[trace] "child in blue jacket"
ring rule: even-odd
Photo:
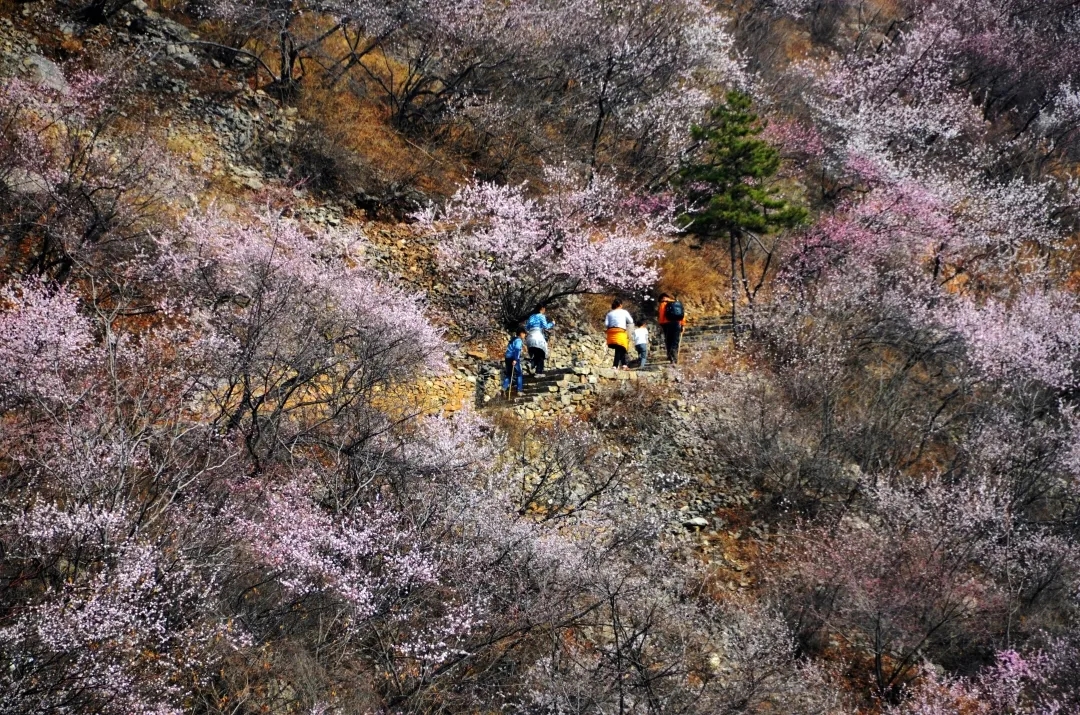
[[[502,388],[508,395],[512,379],[516,376],[516,383],[518,394],[523,392],[523,376],[521,364],[522,355],[524,350],[524,340],[526,333],[525,327],[519,327],[516,336],[511,339],[504,355],[504,372],[502,384]]]

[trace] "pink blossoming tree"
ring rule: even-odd
[[[422,229],[436,232],[439,243],[439,266],[455,287],[460,321],[476,329],[489,323],[489,315],[511,329],[537,306],[581,293],[630,292],[644,289],[656,280],[657,243],[671,230],[666,222],[647,216],[630,214],[622,208],[617,187],[610,179],[595,177],[583,187],[571,174],[552,171],[552,192],[541,198],[529,198],[523,187],[511,187],[476,181],[461,188],[442,209],[431,208],[418,215]]]

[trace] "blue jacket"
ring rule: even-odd
[[[553,321],[549,321],[542,313],[536,313],[529,317],[526,323],[525,327],[528,332],[539,328],[545,330],[551,330],[555,325]]]
[[[523,340],[519,337],[515,337],[510,342],[507,347],[504,357],[507,359],[516,360],[520,359],[523,349]]]

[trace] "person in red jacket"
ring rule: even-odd
[[[658,309],[658,321],[663,332],[667,356],[670,363],[677,364],[681,337],[685,321],[685,314],[682,304],[674,296],[664,292],[660,297]]]

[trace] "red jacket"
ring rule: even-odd
[[[658,310],[659,314],[658,321],[661,324],[666,324],[673,321],[669,321],[666,316],[666,309],[668,304],[675,301],[672,299],[664,299],[660,301]],[[685,326],[685,316],[677,322],[682,326]]]

